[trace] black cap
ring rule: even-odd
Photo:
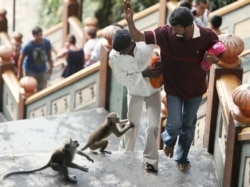
[[[113,37],[112,44],[113,49],[114,49],[119,52],[127,48],[131,44],[132,40],[132,38],[128,30],[124,29],[121,29],[116,31]]]

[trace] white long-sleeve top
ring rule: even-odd
[[[156,92],[160,90],[161,89],[154,89],[151,85],[149,81],[149,78],[145,78],[143,77],[141,72],[147,68],[150,65],[153,51],[153,49],[157,46],[153,45],[148,45],[144,42],[136,42],[136,45],[134,49],[134,57],[129,55],[122,55],[118,52],[113,49],[111,51],[109,55],[109,58],[111,62],[112,70],[118,82],[125,86],[130,94],[134,95],[143,96],[149,96]]]

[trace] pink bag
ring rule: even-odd
[[[209,49],[208,49],[207,53],[209,54],[213,54],[217,56],[218,56],[223,52],[226,50],[226,49],[223,43],[222,42],[218,42],[216,43]],[[209,63],[204,60],[201,63],[201,68],[206,71],[210,71],[209,70],[212,64]]]

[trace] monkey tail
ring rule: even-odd
[[[12,175],[23,174],[28,174],[38,171],[42,170],[50,166],[49,162],[48,164],[45,165],[37,169],[30,170],[20,171],[14,171],[7,173],[3,176],[3,180],[8,177]]]
[[[82,151],[88,148],[89,146],[89,144],[86,144],[82,149],[81,147],[81,151]]]

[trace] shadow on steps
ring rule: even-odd
[[[161,187],[165,186],[180,187],[192,187],[196,186],[209,187],[215,187],[219,186],[216,178],[212,156],[207,153],[204,149],[191,149],[190,158],[192,166],[189,171],[183,172],[179,170],[174,160],[167,158],[162,151],[159,151],[160,158],[158,172],[157,174],[144,172],[142,161],[143,151],[129,152],[114,152],[111,154],[94,154],[85,152],[94,159],[94,163],[90,162],[83,157],[76,155],[74,162],[89,167],[89,172],[84,172],[70,168],[69,173],[77,176],[78,182],[77,186],[96,187],[143,187]],[[17,186],[40,186],[45,187],[54,186],[69,186],[71,185],[64,180],[63,176],[59,175],[52,169],[48,168],[42,171],[27,175],[19,175],[11,176],[3,181],[0,182],[0,185],[4,187]],[[11,160],[8,155],[1,155],[1,167],[0,172],[1,176],[6,172],[11,170],[28,169],[39,167],[47,163],[47,162],[51,154],[43,153],[37,153],[33,154],[14,155],[14,160]]]

